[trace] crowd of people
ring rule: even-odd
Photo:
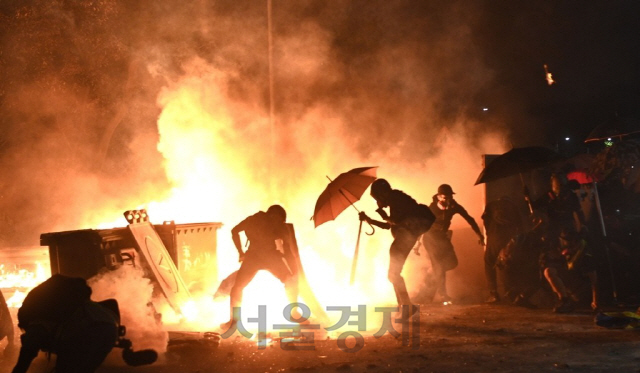
[[[516,305],[533,308],[532,296],[542,289],[556,296],[554,312],[570,312],[583,297],[582,291],[586,286],[590,291],[590,304],[594,311],[600,308],[600,294],[596,266],[592,252],[593,245],[578,198],[563,174],[552,174],[548,191],[538,198],[532,199],[525,188],[521,203],[505,197],[487,202],[482,217],[484,231],[463,206],[454,199],[455,192],[449,184],[440,185],[428,206],[421,204],[401,190],[393,189],[387,179],[376,179],[371,186],[371,196],[377,203],[380,220],[369,217],[365,212],[360,212],[360,220],[390,231],[393,238],[389,251],[388,279],[393,286],[398,306],[410,308],[402,315],[409,317],[418,311],[416,305],[438,302],[446,305],[454,302],[447,290],[447,272],[458,267],[458,259],[452,241],[451,222],[457,214],[466,221],[477,237],[479,246],[484,247],[484,268],[489,294],[486,303],[510,302]],[[286,212],[280,205],[273,205],[265,212],[259,212],[248,217],[232,229],[232,236],[242,263],[231,292],[231,320],[223,325],[225,329],[234,327],[238,320],[242,291],[260,269],[268,270],[284,283],[289,298],[293,304],[297,296],[295,262],[286,257],[291,237],[285,228]],[[411,299],[402,272],[411,250],[419,248],[418,242],[422,244],[428,255],[431,269],[424,276],[423,290]],[[249,242],[247,252],[243,251],[238,232],[244,232]],[[530,214],[523,214],[520,208],[525,202],[531,207]],[[503,292],[499,288],[499,273],[502,280]]]
[[[371,197],[377,202],[380,220],[371,218],[364,212],[359,213],[360,220],[391,232],[393,239],[389,249],[388,281],[392,284],[402,318],[409,318],[419,311],[418,305],[434,302],[439,295],[438,302],[446,305],[454,302],[447,290],[447,272],[458,267],[458,259],[452,241],[451,223],[455,215],[461,216],[476,235],[480,246],[484,248],[484,265],[488,294],[487,303],[509,302],[519,306],[534,308],[533,295],[545,289],[556,297],[553,312],[564,313],[573,311],[576,304],[587,300],[594,311],[600,311],[602,294],[595,255],[597,245],[601,244],[588,227],[580,200],[564,174],[556,173],[551,176],[548,191],[533,199],[525,188],[521,202],[504,196],[487,202],[482,215],[484,231],[463,206],[454,199],[455,192],[448,183],[439,186],[429,205],[422,204],[401,190],[393,189],[386,179],[376,179],[371,185]],[[23,332],[19,359],[14,372],[25,371],[39,350],[58,353],[58,368],[62,371],[74,371],[76,365],[87,371],[94,371],[118,342],[118,311],[89,300],[91,290],[84,280],[57,275],[30,293],[18,314]],[[220,326],[227,333],[233,333],[239,322],[243,290],[260,270],[268,270],[283,283],[290,303],[298,302],[299,260],[292,225],[286,223],[287,213],[281,205],[272,205],[265,212],[261,211],[247,217],[231,230],[233,242],[238,252],[240,265],[230,289],[230,321]],[[421,243],[428,255],[431,269],[424,277],[423,290],[412,299],[402,274],[407,258]],[[50,325],[60,324],[79,309],[89,309],[91,332],[81,328],[68,342],[50,345]],[[75,303],[48,290],[48,284],[66,282],[77,284],[80,295]],[[60,305],[59,315],[51,312],[52,300],[42,300],[36,290],[44,295],[53,296]],[[304,323],[306,319],[294,310],[291,321]],[[246,236],[248,249],[244,252],[240,232]],[[75,358],[78,351],[88,357],[86,361]],[[521,211],[525,201],[529,208],[526,214]],[[153,362],[156,356],[151,356],[141,364]],[[501,274],[503,290],[499,288],[498,274]],[[11,333],[5,333],[12,348]],[[101,334],[96,338],[96,324]],[[70,320],[84,320],[72,316]]]

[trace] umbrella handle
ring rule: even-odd
[[[375,229],[373,225],[372,224],[368,222],[369,225],[371,229],[371,232],[370,233],[366,232],[364,233],[367,234],[368,236],[372,236],[375,233]],[[362,224],[362,223],[361,221],[360,228]]]

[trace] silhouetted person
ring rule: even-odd
[[[297,302],[298,294],[298,286],[296,272],[293,261],[287,261],[284,254],[290,252],[291,245],[289,233],[286,224],[286,211],[279,205],[271,205],[266,212],[260,211],[248,217],[234,227],[231,232],[233,242],[239,254],[239,259],[242,263],[235,277],[235,281],[230,293],[231,320],[220,327],[227,329],[235,325],[239,319],[239,311],[242,301],[242,292],[260,270],[267,270],[284,283],[288,299],[291,304]],[[243,251],[239,232],[244,232],[249,243],[247,251]]]
[[[454,193],[451,186],[447,184],[443,184],[438,187],[437,194],[433,195],[433,200],[429,207],[436,219],[431,228],[427,233],[423,235],[423,244],[429,256],[432,267],[432,275],[427,284],[426,297],[425,301],[430,302],[432,301],[436,291],[440,294],[444,303],[448,304],[452,301],[448,294],[446,286],[446,272],[453,269],[459,264],[451,241],[452,231],[449,230],[453,216],[457,214],[464,218],[471,227],[478,237],[480,245],[484,245],[484,236],[475,220],[453,197]]]
[[[487,280],[489,293],[489,297],[486,302],[493,303],[500,301],[500,297],[498,291],[496,264],[500,252],[505,249],[510,240],[520,232],[521,228],[521,218],[520,213],[516,205],[506,197],[502,197],[496,200],[490,201],[486,206],[482,218],[486,232],[486,243],[484,251],[484,262],[485,276]]]
[[[544,275],[558,299],[558,303],[554,308],[555,313],[564,313],[572,311],[574,307],[570,289],[578,290],[581,283],[588,279],[591,291],[591,308],[596,311],[599,307],[599,297],[597,285],[596,265],[587,242],[581,235],[570,228],[564,228],[560,233],[557,244],[542,257],[541,263],[543,267]]]
[[[546,238],[547,224],[547,219],[544,214],[536,213],[531,216],[532,222],[532,228],[522,233],[518,234],[508,242],[504,250],[500,252],[497,265],[504,270],[504,283],[507,297],[516,305],[531,308],[537,308],[531,301],[531,297],[541,288],[541,277],[540,260],[541,254],[546,253],[549,249],[550,245]]]
[[[50,278],[29,292],[18,312],[18,325],[24,332],[21,336],[21,346],[18,360],[12,373],[26,372],[33,360],[41,350],[57,355],[55,369],[56,373],[90,373],[96,370],[115,346],[118,339],[119,316],[99,303],[90,300],[91,290],[84,279],[55,275]]]
[[[550,181],[551,189],[541,197],[530,203],[535,211],[540,211],[547,214],[548,220],[548,228],[547,235],[550,242],[556,242],[560,234],[563,229],[571,229],[577,232],[580,232],[586,229],[584,214],[578,198],[572,190],[568,186],[568,181],[564,175],[556,173],[551,176]],[[531,200],[525,187],[525,201]]]
[[[390,260],[388,278],[393,285],[398,304],[402,306],[412,305],[404,280],[401,274],[406,259],[420,236],[429,229],[435,218],[426,206],[418,204],[412,197],[400,190],[392,189],[387,180],[383,179],[376,179],[371,186],[371,195],[376,201],[379,207],[376,211],[385,221],[380,221],[370,218],[364,212],[360,212],[360,219],[384,229],[390,229],[394,239],[390,248]],[[418,308],[412,308],[409,316],[416,312]],[[384,210],[389,207],[389,214]]]

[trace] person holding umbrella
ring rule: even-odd
[[[388,181],[384,179],[377,179],[371,185],[371,195],[376,201],[379,207],[376,211],[384,221],[378,221],[367,216],[365,212],[360,212],[360,220],[384,229],[390,229],[394,239],[390,247],[390,260],[388,278],[393,285],[398,304],[402,306],[412,306],[404,279],[401,274],[406,259],[421,235],[428,231],[435,218],[427,206],[418,204],[415,199],[400,190],[392,189]],[[402,314],[406,317],[410,317],[418,311],[418,307],[411,307],[408,313]],[[384,210],[389,207],[389,214]]]
[[[458,214],[464,218],[478,236],[479,244],[484,246],[484,236],[474,218],[469,215],[465,208],[456,201],[453,197],[454,192],[451,186],[447,184],[442,184],[438,188],[429,207],[436,219],[431,228],[423,237],[422,241],[431,261],[433,273],[427,285],[426,301],[431,302],[437,291],[442,298],[444,304],[451,304],[451,299],[447,293],[446,284],[446,272],[457,267],[458,261],[451,241],[452,233],[449,229],[453,216]]]

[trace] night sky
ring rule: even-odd
[[[293,170],[309,168],[312,156],[306,153],[310,138],[318,143],[340,132],[346,147],[362,160],[389,153],[390,161],[422,162],[443,152],[442,130],[462,133],[470,151],[484,152],[482,140],[487,134],[500,139],[504,147],[534,145],[555,146],[569,136],[574,143],[567,149],[580,150],[582,141],[594,127],[616,116],[640,118],[640,74],[639,1],[455,1],[273,0],[274,103],[277,139],[284,165]],[[171,184],[163,170],[163,156],[158,151],[158,122],[164,92],[191,78],[215,87],[218,82],[234,127],[220,133],[225,142],[237,148],[254,144],[246,152],[259,150],[265,136],[255,132],[257,117],[263,124],[269,112],[267,1],[119,1],[7,0],[0,2],[0,167],[3,175],[0,180],[1,242],[19,242],[21,235],[72,227],[107,201],[113,209],[123,211],[132,205],[120,195],[142,200],[152,190],[167,190]],[[547,85],[545,63],[556,84]],[[47,215],[34,219],[33,212],[45,209]],[[257,155],[248,165],[258,170]]]

